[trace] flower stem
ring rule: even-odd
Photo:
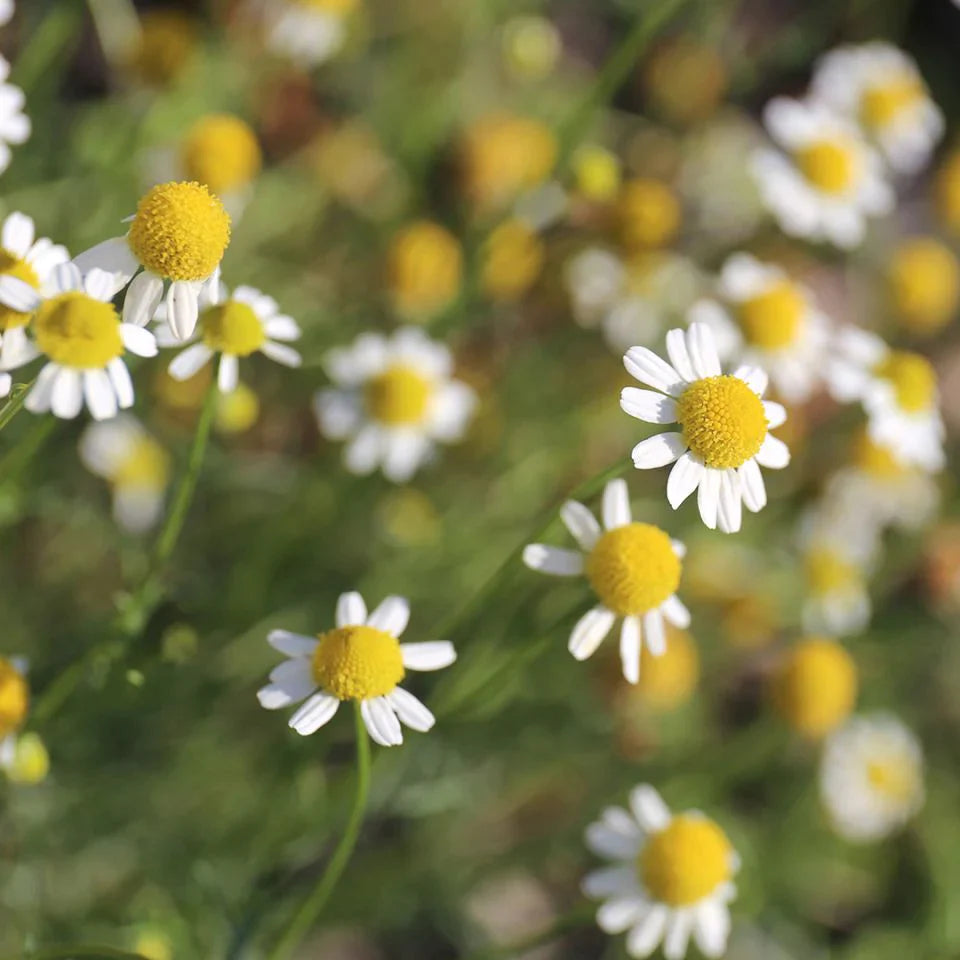
[[[279,941],[268,956],[268,960],[286,960],[299,945],[307,934],[335,888],[354,850],[363,820],[370,784],[370,750],[369,739],[361,714],[359,701],[354,701],[357,757],[357,774],[354,800],[344,832],[316,886],[302,904]]]
[[[27,396],[33,384],[33,380],[28,383],[15,385],[12,389],[9,397],[6,402],[0,410],[0,431],[10,423],[23,407]]]

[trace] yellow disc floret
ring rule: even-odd
[[[250,305],[236,300],[229,300],[224,303],[209,308],[201,314],[200,321],[203,342],[213,351],[240,357],[245,357],[259,350],[267,339],[262,322]]]
[[[32,266],[28,263],[5,250],[0,249],[0,276],[8,276],[13,277],[26,283],[36,290],[40,288],[40,280]],[[17,311],[0,304],[0,331],[25,326],[29,321],[31,314]]]
[[[579,149],[573,156],[573,172],[578,192],[588,200],[603,203],[612,200],[619,190],[621,183],[621,166],[617,155],[606,148],[596,145],[588,145]]]
[[[0,658],[0,739],[16,730],[24,723],[29,706],[29,690],[26,680],[10,661]]]
[[[821,738],[844,722],[854,707],[857,690],[857,671],[852,658],[840,644],[830,639],[814,637],[798,643],[783,660],[773,682],[773,698],[777,710],[794,729],[809,738]]]
[[[867,779],[870,786],[885,799],[897,805],[907,805],[913,803],[919,792],[921,780],[919,767],[914,757],[908,753],[898,752],[882,759],[876,758],[867,764]]]
[[[122,355],[124,348],[120,332],[120,319],[112,304],[102,302],[80,292],[69,292],[42,302],[35,316],[34,325],[36,343],[40,351],[56,363],[76,369],[102,369],[112,360]]]
[[[937,380],[934,369],[928,360],[919,354],[903,351],[890,351],[874,371],[877,376],[887,381],[893,386],[897,403],[907,413],[917,413],[931,409],[936,404]]]
[[[637,864],[639,876],[645,889],[653,899],[672,907],[689,906],[712,894],[731,877],[732,848],[726,835],[716,823],[700,815],[684,814],[675,817],[665,829],[651,835],[639,855]]]
[[[887,447],[875,443],[864,430],[856,439],[853,446],[853,463],[860,470],[878,479],[891,479],[900,477],[908,470]]]
[[[868,87],[861,96],[860,109],[860,117],[864,126],[874,131],[879,131],[893,123],[904,111],[911,108],[924,98],[924,88],[917,78],[911,75],[905,75],[891,79],[885,83]]]
[[[389,694],[400,682],[405,674],[399,642],[393,635],[369,626],[349,626],[335,629],[321,635],[313,656],[312,673],[317,685],[340,700],[364,700]]]
[[[888,268],[889,283],[896,313],[903,326],[913,332],[923,334],[936,332],[948,323],[955,314],[960,300],[960,265],[950,248],[935,239],[927,237],[916,237],[907,241],[896,250]]]
[[[619,616],[637,615],[658,607],[676,591],[681,577],[681,563],[667,534],[655,526],[642,523],[632,523],[603,533],[591,552],[586,563],[587,577],[597,596],[611,610]]]
[[[536,280],[540,273],[544,259],[544,246],[538,235],[521,220],[510,219],[500,225],[490,234],[485,245],[481,281],[485,293],[495,300],[508,301],[519,299]]]
[[[166,450],[152,437],[144,435],[135,438],[126,455],[120,462],[110,481],[118,488],[130,488],[165,489],[170,473],[170,457]]]
[[[666,650],[659,657],[651,654],[647,645],[643,645],[641,652],[639,682],[636,688],[642,702],[657,712],[666,712],[678,707],[687,701],[695,688],[699,677],[699,658],[696,646],[688,632],[671,626],[666,631]]]
[[[7,773],[10,780],[15,783],[31,785],[42,782],[48,774],[50,766],[49,754],[43,741],[37,733],[26,733],[17,738],[13,762]]]
[[[388,254],[388,284],[398,311],[413,319],[426,319],[440,312],[450,304],[459,292],[462,272],[462,251],[459,241],[449,230],[434,222],[423,220],[409,225],[393,237]]]
[[[246,186],[255,178],[261,168],[262,158],[260,147],[254,132],[247,123],[237,117],[226,114],[213,114],[200,119],[189,129],[182,146],[182,165],[188,177],[208,186],[214,193],[221,194]]]
[[[624,184],[619,201],[619,211],[622,238],[625,245],[632,249],[648,249],[662,247],[671,242],[679,231],[681,220],[681,209],[677,196],[661,181],[645,178],[636,178]]]
[[[339,17],[343,17],[353,12],[359,5],[359,0],[294,0],[298,5]]]
[[[857,158],[849,146],[841,141],[827,140],[820,140],[803,147],[796,151],[795,158],[802,173],[813,186],[824,193],[836,195],[845,193],[853,186],[859,174]]]
[[[171,9],[145,11],[140,22],[140,36],[129,57],[129,68],[145,82],[152,85],[161,86],[171,83],[182,72],[194,55],[198,45],[198,21],[181,12]]]
[[[215,417],[215,427],[219,432],[230,435],[242,433],[250,429],[258,420],[260,412],[260,401],[255,391],[244,383],[239,383],[231,393],[219,395]]]
[[[141,198],[136,214],[131,224],[128,238],[131,249],[141,264],[157,276],[178,281],[196,281],[208,278],[220,262],[230,240],[230,219],[219,199],[204,185],[194,182],[172,182],[155,186]]]
[[[863,577],[859,567],[837,550],[825,546],[821,546],[810,550],[806,554],[804,560],[806,578],[809,591],[817,597],[837,592],[844,592],[861,588]]]
[[[739,467],[758,452],[767,434],[767,422],[762,402],[744,381],[729,374],[701,379],[691,384],[677,400],[677,419],[682,427],[684,440],[692,452],[710,468],[723,469]]]
[[[367,406],[373,419],[392,426],[411,425],[422,422],[426,415],[433,390],[431,383],[421,372],[409,366],[399,364],[390,367],[369,381],[366,387]]]
[[[783,279],[773,284],[761,293],[740,303],[738,310],[738,318],[745,337],[750,344],[765,350],[775,350],[790,346],[797,337],[807,305],[802,293],[795,285]]]

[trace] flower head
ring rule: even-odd
[[[460,290],[462,271],[462,251],[458,239],[444,227],[431,221],[421,220],[408,225],[392,238],[388,255],[388,285],[397,311],[403,316],[419,320],[428,319],[441,312],[453,302]]]
[[[359,0],[281,0],[267,6],[267,41],[270,48],[279,55],[288,58],[301,67],[315,67],[334,57],[342,48],[347,38],[347,28],[349,19],[359,5]]]
[[[0,174],[9,167],[12,157],[11,145],[21,145],[29,139],[31,132],[31,120],[23,111],[25,103],[25,95],[19,87],[5,82],[10,75],[10,63],[0,55]]]
[[[181,163],[187,180],[206,185],[213,192],[222,196],[248,187],[259,173],[262,163],[261,150],[255,134],[248,124],[236,116],[225,114],[211,114],[198,119],[188,131],[181,145]]]
[[[27,662],[21,658],[8,658],[0,657],[0,768],[10,775],[16,764],[20,733],[26,721],[30,704],[30,692],[27,677]]]
[[[131,52],[128,67],[143,83],[159,87],[169,85],[183,72],[193,57],[198,46],[199,22],[181,11],[167,8],[145,11],[140,20],[140,33],[135,47]]]
[[[669,187],[659,181],[646,178],[636,178],[623,183],[618,204],[621,234],[624,245],[629,249],[637,250],[654,249],[668,245],[679,231],[681,222],[681,208],[678,200]]]
[[[481,273],[481,284],[485,293],[494,300],[508,302],[520,299],[536,281],[543,266],[545,255],[543,242],[535,231],[520,218],[510,218],[498,225],[488,236],[484,245]]]
[[[955,317],[960,301],[960,264],[950,247],[931,237],[914,237],[903,242],[894,252],[887,270],[890,291],[896,316],[901,325],[910,332],[923,335],[936,333]]]

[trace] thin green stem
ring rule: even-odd
[[[83,5],[81,0],[62,0],[51,6],[50,10],[31,33],[29,39],[17,58],[13,73],[13,80],[28,94],[40,80],[66,62],[65,50],[69,45],[79,42],[83,15]]]
[[[34,456],[55,430],[59,421],[54,416],[46,416],[36,419],[35,426],[27,431],[23,436],[6,454],[0,462],[0,482],[6,483],[14,479],[27,467]]]
[[[140,954],[108,947],[89,945],[70,946],[50,948],[37,952],[33,952],[26,954],[19,954],[15,957],[10,957],[6,960],[69,960],[76,957],[86,957],[92,960],[147,960]]]
[[[9,396],[6,402],[0,410],[0,430],[4,429],[14,418],[20,411],[33,384],[33,381],[23,384],[18,384],[13,387]]]
[[[357,757],[356,788],[352,807],[343,833],[326,868],[314,888],[294,916],[280,940],[268,956],[268,960],[286,960],[300,944],[310,930],[335,888],[354,850],[363,821],[370,784],[370,752],[369,739],[361,713],[360,704],[357,700],[354,704]]]
[[[570,931],[588,925],[592,920],[595,909],[591,904],[582,904],[556,919],[552,925],[539,932],[511,944],[494,947],[468,955],[460,960],[505,960],[525,954],[539,946],[552,942]]]

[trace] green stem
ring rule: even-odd
[[[135,46],[140,33],[140,21],[131,0],[86,0],[102,47],[108,61],[114,67],[124,63]]]
[[[596,908],[590,904],[582,904],[556,920],[552,925],[537,933],[508,945],[494,947],[466,956],[460,960],[505,960],[525,954],[539,946],[549,943],[569,932],[591,923]]]
[[[27,467],[33,457],[55,430],[59,421],[54,416],[46,416],[41,418],[37,418],[35,427],[27,432],[9,451],[0,462],[0,482],[6,483],[15,478]]]
[[[16,958],[10,957],[6,960],[70,960],[75,957],[86,957],[95,960],[147,960],[142,955],[109,947],[86,945],[51,948],[38,952],[32,952],[28,954],[18,954]]]
[[[25,384],[18,384],[13,387],[9,396],[6,402],[0,410],[0,430],[4,429],[14,418],[22,408],[29,392],[33,384],[33,380]]]
[[[62,0],[50,8],[49,12],[35,28],[17,58],[12,74],[13,81],[29,94],[41,79],[48,75],[58,63],[63,64],[67,59],[65,53],[67,46],[80,40],[83,12],[83,6],[80,0]]]
[[[370,752],[369,739],[361,713],[359,701],[354,702],[357,757],[357,775],[355,796],[348,820],[343,833],[331,858],[315,887],[296,913],[280,940],[268,956],[268,960],[286,960],[300,944],[311,928],[336,886],[354,850],[363,820],[370,784]]]

